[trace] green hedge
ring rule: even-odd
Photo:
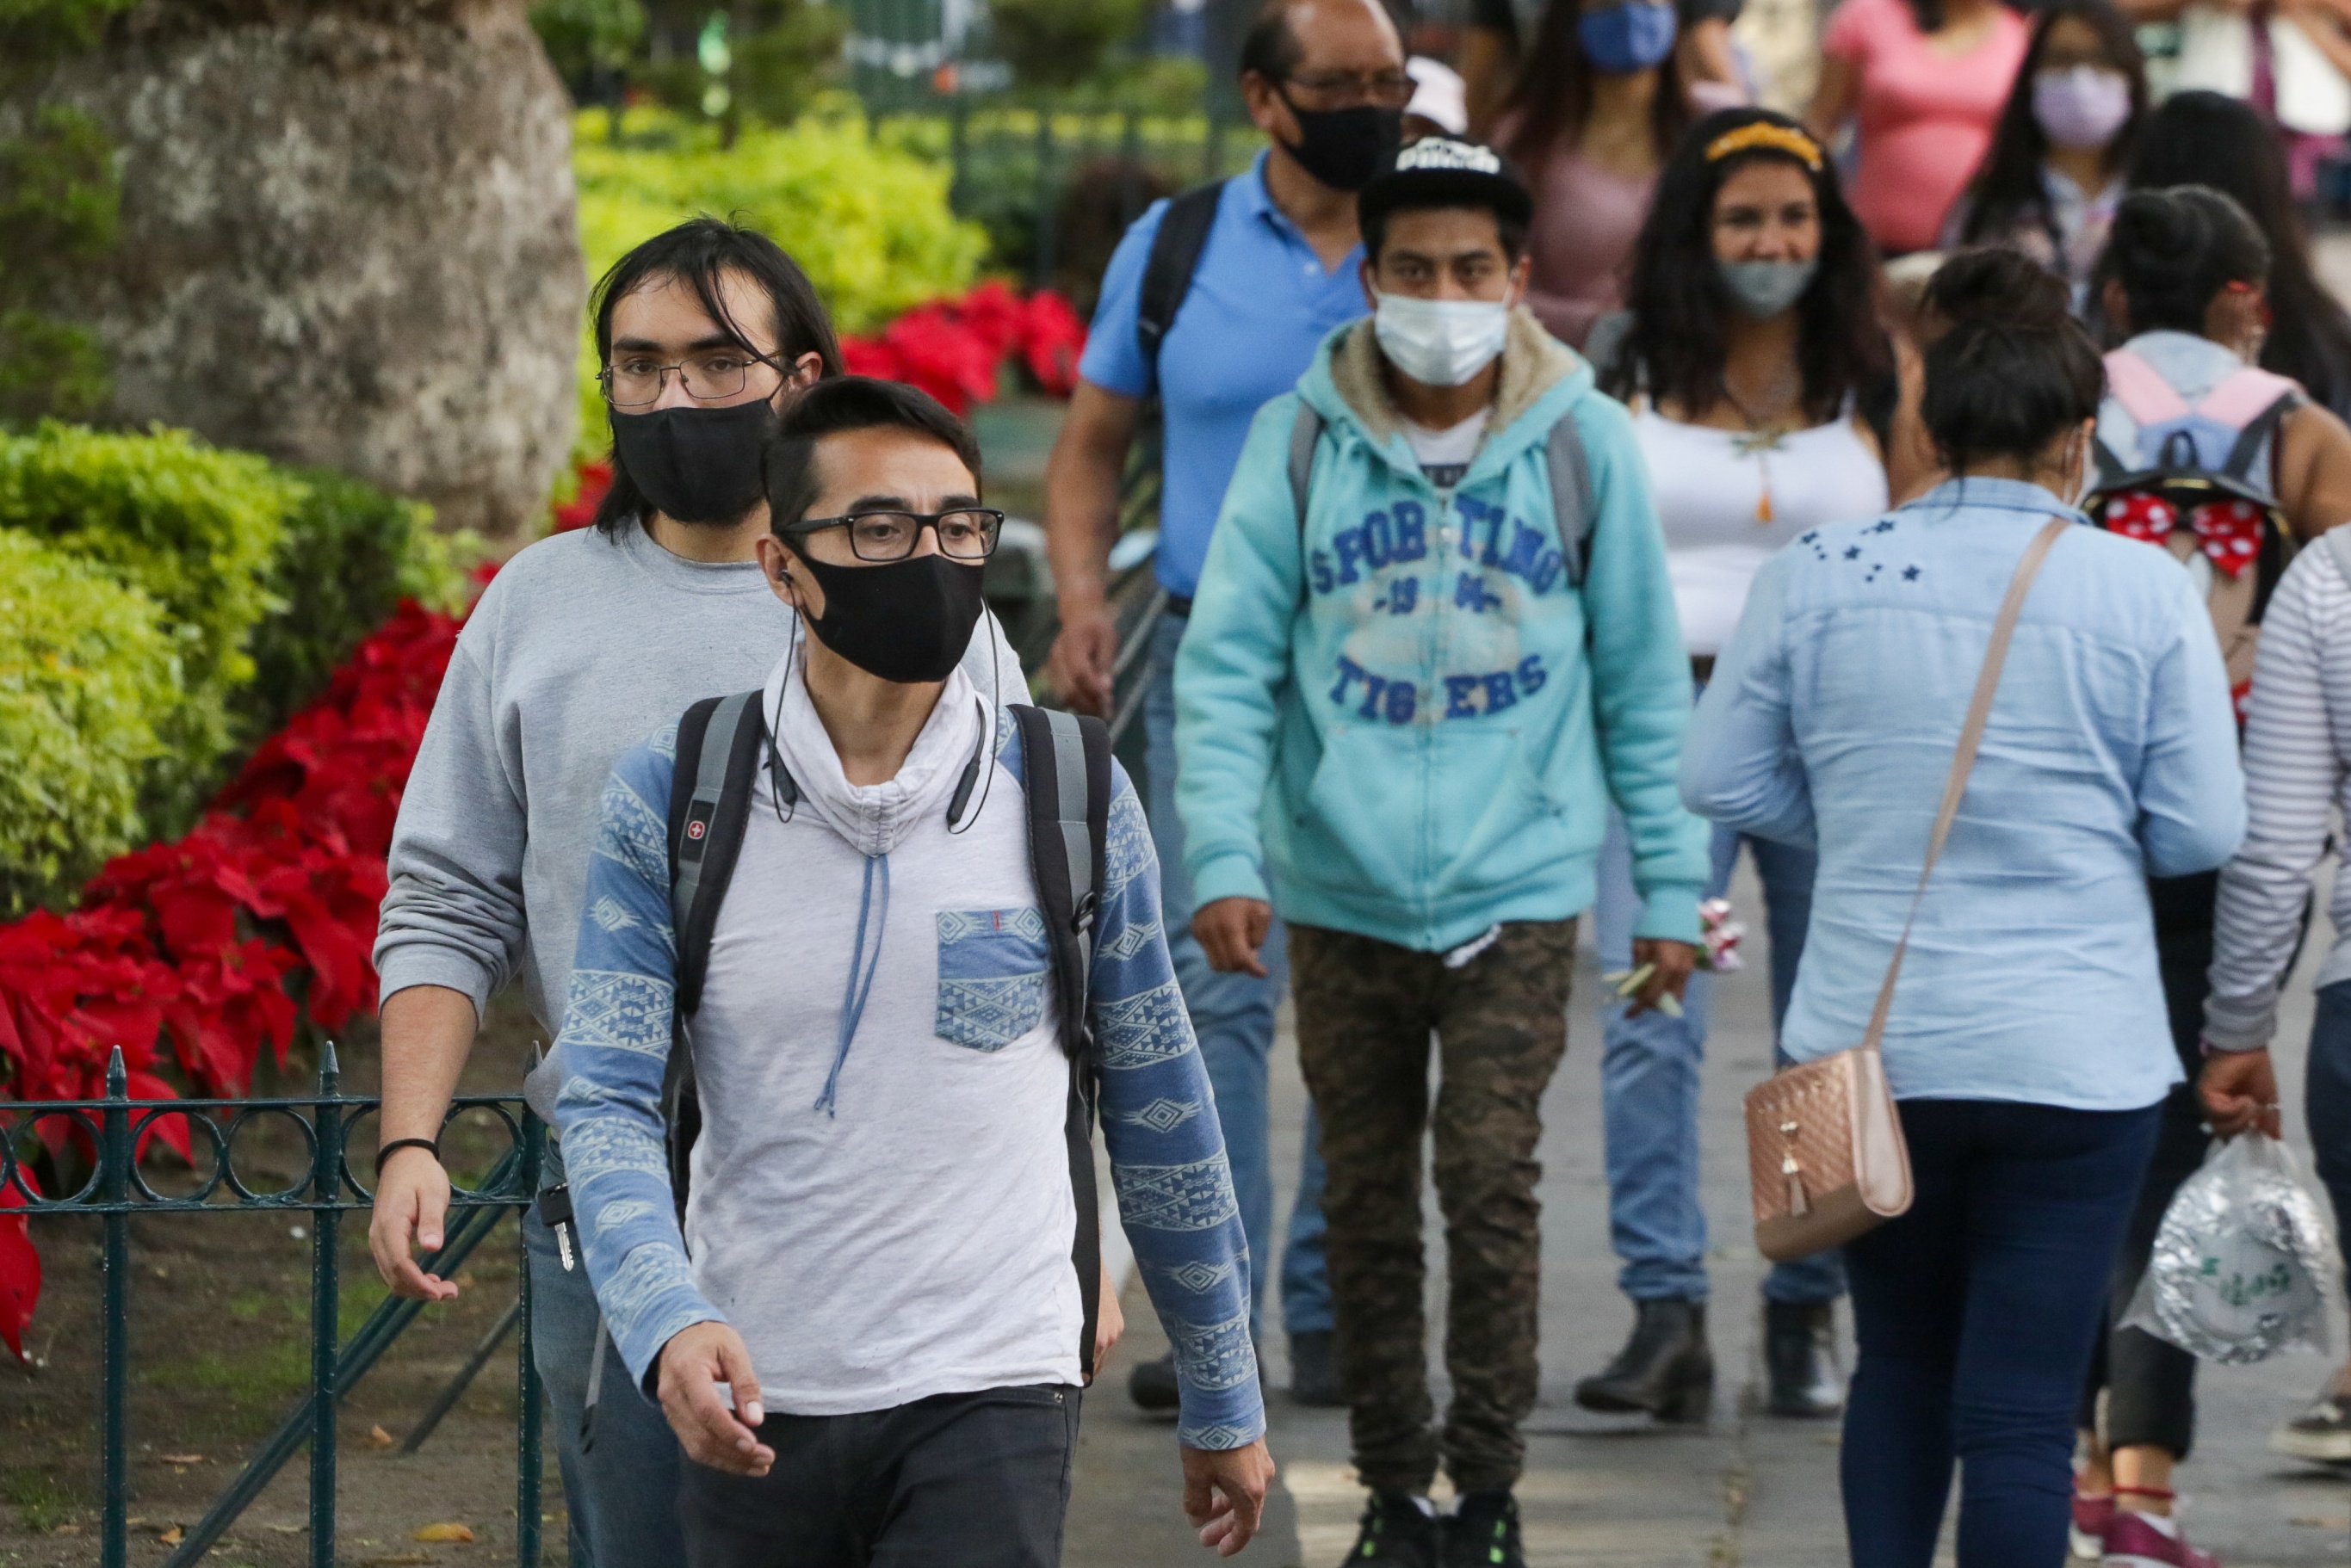
[[[239,739],[228,697],[255,673],[246,642],[272,603],[264,580],[282,543],[286,519],[301,499],[298,483],[257,455],[211,449],[181,431],[126,435],[45,421],[26,435],[0,435],[0,526],[22,529],[69,555],[88,559],[158,605],[182,665],[183,700],[158,725],[166,750],[149,769],[145,801],[160,818],[150,826],[164,833],[179,826],[194,796],[204,793]]]
[[[178,662],[159,607],[145,595],[117,583],[98,564],[47,547],[24,533],[0,530],[0,754],[10,762],[0,773],[0,911],[12,918],[34,904],[68,896],[108,857],[135,846],[143,838],[139,797],[146,769],[161,755],[160,729],[181,706]]]
[[[462,562],[475,542],[434,535],[427,510],[334,472],[285,469],[252,454],[211,449],[183,431],[129,435],[46,421],[26,435],[0,434],[0,535],[18,549],[33,542],[131,592],[177,666],[170,699],[147,715],[153,736],[134,768],[138,822],[131,842],[178,836],[193,824],[244,751],[280,725],[406,595],[454,610],[464,599]],[[56,780],[26,786],[90,823],[89,854],[66,854],[57,871],[0,832],[0,881],[40,888],[40,898],[73,886],[74,873],[123,846],[124,829],[111,794],[78,763]],[[0,647],[0,680],[19,679],[16,651]],[[0,755],[32,756],[12,743]]]

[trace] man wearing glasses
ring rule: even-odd
[[[1120,479],[1145,400],[1158,399],[1165,427],[1157,578],[1168,596],[1166,613],[1151,628],[1145,706],[1151,823],[1164,872],[1164,896],[1177,972],[1217,1095],[1253,1262],[1253,1315],[1270,1254],[1272,1185],[1268,1147],[1267,1063],[1286,971],[1279,926],[1253,972],[1213,973],[1190,933],[1193,902],[1176,810],[1173,671],[1213,527],[1255,410],[1295,384],[1330,329],[1364,315],[1355,193],[1394,158],[1413,87],[1396,30],[1377,0],[1271,0],[1244,37],[1239,75],[1251,119],[1273,143],[1249,171],[1217,190],[1196,265],[1173,279],[1178,302],[1158,337],[1144,319],[1166,277],[1162,231],[1204,193],[1153,205],[1129,230],[1108,268],[1073,399],[1048,470],[1046,523],[1062,623],[1051,666],[1058,691],[1073,708],[1108,715],[1119,639],[1105,597],[1107,556],[1120,527]],[[1299,1205],[1292,1216],[1282,1291],[1297,1396],[1333,1405],[1329,1294],[1320,1264],[1319,1168],[1311,1123]],[[1132,1390],[1144,1408],[1172,1408],[1176,1393],[1170,1363],[1137,1366]]]
[[[914,388],[852,376],[822,382],[788,405],[766,461],[772,531],[758,539],[759,567],[804,629],[757,693],[769,741],[715,924],[690,1041],[702,1117],[683,1228],[664,1155],[663,1101],[679,966],[664,831],[678,747],[675,725],[621,758],[602,799],[561,1044],[568,1072],[558,1107],[586,1263],[632,1380],[658,1397],[687,1454],[678,1506],[692,1568],[861,1568],[869,1563],[1047,1568],[1058,1563],[1078,1421],[1083,1311],[1070,1246],[1077,1212],[1063,1135],[1069,1081],[1024,796],[1027,759],[996,693],[961,670],[1002,516],[980,504],[977,448],[963,424]],[[1115,772],[1087,997],[1106,1143],[1141,1270],[1179,1345],[1184,1505],[1205,1544],[1231,1556],[1252,1538],[1270,1473],[1243,1287],[1244,1247],[1217,1126],[1162,935],[1153,848],[1133,788]]]
[[[489,1002],[518,976],[531,1013],[551,1034],[561,1026],[598,802],[615,757],[697,699],[755,684],[791,644],[792,618],[768,591],[754,555],[768,521],[758,463],[777,404],[841,366],[833,328],[804,272],[764,234],[703,218],[655,236],[624,256],[599,286],[594,323],[613,431],[614,482],[592,528],[542,540],[514,557],[484,593],[460,636],[400,807],[374,957],[381,979],[383,1097],[371,1244],[383,1279],[399,1294],[428,1301],[455,1297],[458,1284],[421,1269],[415,1255],[442,1246],[450,1189],[435,1141]],[[587,1277],[537,1210],[527,1214],[535,1359],[548,1388],[569,1516],[573,1568],[676,1563],[678,1446],[654,1407],[599,1370],[610,1355]],[[552,1060],[528,1085],[534,1106],[551,1119],[559,1066]],[[989,636],[971,639],[977,680],[993,680]],[[543,1185],[564,1183],[562,1149],[551,1147]]]

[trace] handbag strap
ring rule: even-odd
[[[1968,710],[1903,931],[1890,961],[1863,1041],[1864,1050],[1879,1051],[1896,984],[1927,885],[1948,839],[1982,741],[2012,636],[2032,584],[2055,542],[2074,523],[2064,516],[2053,516],[2028,545],[2014,572],[1995,620],[1983,663]]]

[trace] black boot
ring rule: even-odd
[[[1792,1304],[1765,1301],[1765,1359],[1769,1380],[1767,1411],[1773,1416],[1822,1419],[1840,1414],[1844,1405],[1844,1390],[1835,1355],[1834,1307],[1831,1303]]]
[[[1706,1333],[1704,1303],[1677,1299],[1636,1302],[1637,1318],[1626,1345],[1603,1373],[1578,1383],[1574,1401],[1586,1409],[1608,1413],[1647,1413],[1663,1421],[1703,1424],[1711,1413],[1714,1369]]]
[[[1443,1568],[1526,1568],[1518,1507],[1509,1490],[1482,1490],[1463,1493],[1444,1530]]]
[[[1138,1408],[1156,1414],[1174,1414],[1180,1408],[1180,1396],[1172,1350],[1159,1358],[1136,1364],[1131,1370],[1129,1385],[1130,1396]]]
[[[1290,1335],[1290,1394],[1295,1403],[1312,1407],[1333,1407],[1344,1405],[1335,1368],[1334,1332],[1328,1330],[1294,1333]]]
[[[1360,1524],[1359,1535],[1343,1568],[1438,1568],[1439,1521],[1419,1498],[1402,1490],[1381,1489],[1372,1491]]]

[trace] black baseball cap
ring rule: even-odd
[[[1375,177],[1358,194],[1359,220],[1368,224],[1396,210],[1451,206],[1485,207],[1501,218],[1523,226],[1531,220],[1533,206],[1531,192],[1508,161],[1491,147],[1461,139],[1431,135],[1402,148],[1392,168]]]

